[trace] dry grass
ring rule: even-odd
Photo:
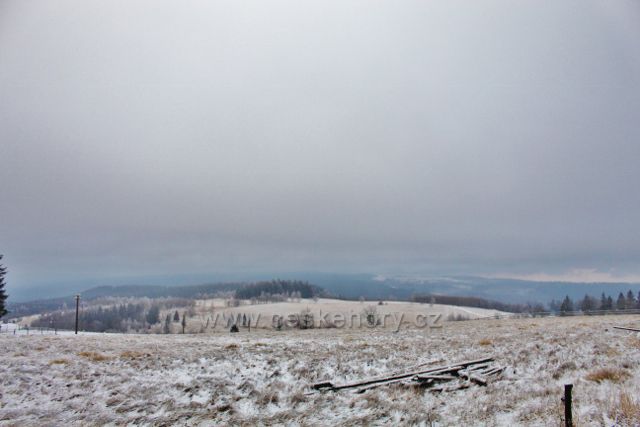
[[[78,356],[83,357],[87,359],[95,362],[106,361],[112,359],[108,356],[104,355],[100,353],[88,351],[78,352]]]
[[[272,403],[278,403],[279,401],[279,396],[277,392],[268,390],[259,394],[256,400],[258,404],[265,405]]]
[[[124,335],[120,334],[45,337],[32,335],[27,338],[0,335],[0,343],[9,355],[24,351],[25,357],[8,357],[0,366],[2,397],[0,420],[11,420],[12,425],[62,425],[72,420],[77,425],[136,425],[143,424],[166,425],[202,424],[231,425],[413,425],[435,421],[440,425],[558,425],[563,413],[560,400],[563,382],[576,382],[574,418],[581,425],[639,425],[638,410],[640,400],[635,379],[640,378],[640,350],[628,334],[612,330],[611,325],[624,324],[624,315],[596,318],[570,318],[534,319],[540,329],[519,330],[528,320],[483,320],[475,322],[453,322],[441,330],[426,331],[344,330],[273,331],[255,330],[250,334],[230,335],[226,332],[207,336]],[[423,362],[432,367],[493,354],[497,364],[508,367],[501,377],[486,387],[473,386],[454,392],[435,393],[423,388],[408,388],[400,385],[380,387],[361,394],[345,392],[308,394],[312,383],[323,381],[345,383],[400,371]],[[111,362],[90,362],[95,353]],[[47,353],[32,350],[37,347],[46,347]],[[48,364],[52,358],[63,358],[60,362]],[[576,327],[581,321],[591,326]],[[570,335],[572,346],[565,345]],[[628,394],[617,396],[622,389]],[[589,375],[590,381],[579,381]]]
[[[149,356],[145,353],[136,351],[125,351],[120,354],[120,358],[131,359],[142,358],[146,356]]]
[[[67,359],[54,359],[49,362],[50,365],[57,365],[55,364],[66,365],[70,363],[71,362]]]
[[[640,348],[640,339],[636,337],[630,337],[628,340],[629,347],[630,346],[636,348]]]
[[[586,375],[586,379],[592,381],[599,383],[605,381],[610,381],[616,383],[622,382],[631,375],[625,370],[617,368],[602,368],[591,372]]]
[[[621,425],[637,425],[640,421],[640,401],[636,400],[628,393],[624,391],[620,393],[615,405],[610,412],[610,416],[618,421]]]
[[[610,358],[615,357],[620,355],[620,352],[614,348],[610,347],[605,350],[605,355]]]
[[[307,401],[307,397],[305,395],[303,391],[298,391],[291,395],[290,400],[290,401],[294,406],[300,403],[306,402]]]
[[[573,361],[569,361],[561,364],[558,367],[553,373],[551,378],[558,379],[563,376],[566,372],[576,370],[577,366]]]

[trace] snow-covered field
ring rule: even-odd
[[[424,326],[428,323],[440,323],[452,316],[467,319],[476,319],[492,317],[506,317],[512,314],[495,310],[435,304],[425,304],[397,301],[386,301],[381,305],[376,301],[355,301],[328,299],[292,301],[252,305],[245,301],[237,307],[227,307],[222,299],[197,300],[194,315],[188,319],[187,331],[195,332],[214,329],[229,330],[229,319],[240,320],[239,325],[243,316],[252,320],[252,326],[262,328],[273,329],[274,316],[281,317],[286,325],[291,316],[295,317],[307,310],[313,315],[316,328],[327,327],[327,324],[348,329],[358,328],[366,323],[365,312],[373,309],[380,322],[379,328],[396,329],[401,322],[403,326]],[[160,317],[173,314],[173,309],[169,309]]]
[[[273,425],[405,424],[444,425],[560,425],[563,383],[574,383],[574,418],[578,425],[637,425],[640,421],[640,338],[633,332],[612,329],[612,325],[640,326],[638,315],[531,319],[491,319],[446,323],[442,329],[403,329],[396,333],[387,329],[326,329],[278,331],[264,330],[188,335],[119,335],[115,334],[47,335],[0,335],[3,357],[0,366],[0,425],[70,425],[123,424],[180,425]],[[311,383],[324,380],[343,382],[401,370],[429,361],[436,365],[494,355],[498,363],[509,367],[501,379],[485,387],[473,386],[468,389],[439,394],[398,386],[379,387],[359,395],[349,391],[308,394]]]

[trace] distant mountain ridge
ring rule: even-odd
[[[415,294],[437,294],[444,295],[478,297],[510,304],[537,303],[547,304],[552,300],[558,300],[568,296],[573,299],[583,298],[585,294],[599,296],[602,292],[613,296],[632,290],[636,295],[640,289],[640,283],[593,283],[547,282],[499,278],[490,278],[475,276],[450,276],[428,277],[413,275],[384,276],[367,274],[336,274],[310,273],[302,277],[312,283],[322,287],[335,296],[350,299],[362,297],[369,299],[391,299],[408,300]]]
[[[591,283],[541,282],[515,279],[491,278],[472,276],[453,276],[427,277],[406,275],[402,276],[384,276],[367,274],[311,273],[290,273],[278,276],[286,280],[302,280],[322,289],[327,295],[345,299],[390,300],[410,300],[415,295],[439,295],[477,297],[509,304],[541,303],[546,305],[552,300],[561,300],[567,295],[572,299],[577,300],[587,294],[598,298],[603,292],[615,298],[620,293],[626,294],[629,289],[637,295],[640,288],[640,283]],[[262,282],[259,280],[175,286],[165,285],[133,285],[99,286],[80,292],[81,298],[86,301],[104,297],[137,297],[160,298],[164,297],[195,298],[220,292],[235,291],[250,283]],[[23,315],[57,309],[65,304],[69,306],[73,304],[73,295],[23,302],[13,302],[9,300],[8,309],[13,313]]]
[[[94,287],[79,293],[82,301],[89,301],[105,297],[156,298],[172,297],[181,298],[197,298],[208,295],[212,295],[219,292],[234,291],[246,283],[223,283],[179,286],[153,285],[132,285],[102,286]],[[48,311],[57,310],[64,306],[72,306],[74,302],[74,295],[22,302],[8,303],[9,316],[23,316]]]

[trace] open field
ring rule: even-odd
[[[367,313],[373,313],[376,320],[376,327],[395,330],[402,327],[440,323],[448,319],[463,320],[512,316],[512,314],[491,309],[399,301],[362,301],[327,299],[305,299],[263,303],[252,303],[248,300],[232,300],[238,305],[230,305],[231,299],[213,298],[189,301],[194,305],[186,307],[167,304],[160,309],[158,322],[145,329],[143,327],[129,332],[174,333],[182,333],[181,320],[175,320],[174,316],[177,312],[179,319],[186,315],[185,333],[214,333],[227,332],[232,324],[261,329],[274,329],[276,317],[282,319],[282,329],[297,329],[300,316],[306,312],[312,314],[314,328],[359,328],[367,324]],[[34,323],[41,315],[35,314],[18,318],[19,333],[27,333],[27,327],[34,328]],[[106,309],[125,303],[150,303],[148,298],[132,298],[106,304],[95,304],[92,309],[99,307]],[[10,330],[16,326],[12,325],[0,325],[0,333]],[[168,329],[164,326],[167,315],[171,320]],[[74,315],[74,310],[67,310],[67,314]],[[86,326],[81,320],[80,331]],[[45,326],[51,325],[46,321]]]
[[[202,330],[203,326],[208,325],[204,330],[228,330],[228,319],[238,319],[238,316],[253,320],[252,325],[261,328],[273,329],[273,322],[274,316],[279,316],[286,320],[289,316],[297,316],[307,310],[313,315],[316,328],[326,327],[325,320],[332,324],[341,319],[344,327],[358,327],[366,321],[364,314],[367,310],[374,310],[380,321],[380,327],[391,329],[397,329],[400,322],[404,326],[415,324],[417,316],[427,314],[433,317],[438,316],[439,321],[444,320],[452,316],[467,319],[476,319],[500,316],[510,316],[511,314],[495,310],[436,304],[427,304],[399,301],[386,301],[380,305],[375,301],[356,301],[329,299],[319,299],[315,301],[310,299],[305,299],[295,302],[291,301],[262,304],[249,304],[247,300],[237,307],[227,307],[224,299],[211,299],[207,300],[197,300],[193,314],[188,320],[188,331],[197,332]],[[162,312],[161,318],[167,314],[172,315],[173,308]]]
[[[261,330],[236,334],[216,333],[205,335],[120,335],[116,334],[0,336],[4,357],[0,369],[0,425],[30,425],[145,424],[159,425],[270,424],[305,425],[369,424],[478,425],[560,425],[562,413],[561,399],[563,383],[574,383],[574,418],[579,425],[634,425],[640,422],[640,338],[634,332],[613,330],[611,326],[640,326],[639,316],[567,317],[563,318],[482,320],[446,323],[442,329],[404,329],[397,333],[381,329],[330,329],[280,332]],[[501,379],[485,387],[473,386],[465,390],[437,394],[398,386],[379,387],[359,395],[349,391],[308,394],[311,383],[324,380],[343,382],[404,369],[426,361],[439,365],[493,354],[499,364],[509,366]]]

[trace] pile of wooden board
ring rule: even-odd
[[[361,393],[373,388],[385,385],[396,384],[427,389],[431,391],[449,391],[468,387],[473,384],[486,386],[491,379],[500,376],[506,367],[494,365],[492,356],[481,359],[466,361],[444,366],[426,368],[422,365],[415,366],[410,371],[381,377],[367,379],[345,384],[337,384],[327,381],[314,384],[313,389],[319,391],[336,391],[355,388],[357,392]]]

